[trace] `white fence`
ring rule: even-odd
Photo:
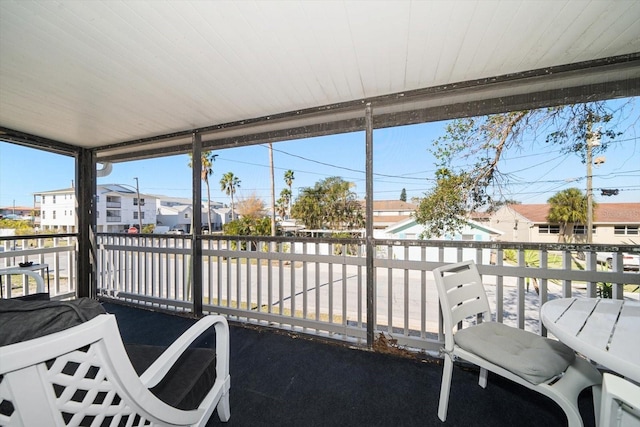
[[[203,245],[200,260],[202,279],[199,284],[193,281],[192,237],[188,235],[144,235],[100,234],[97,238],[98,295],[167,309],[191,311],[194,286],[201,286],[204,311],[222,313],[233,319],[321,335],[349,341],[366,340],[367,322],[367,302],[366,248],[364,239],[246,238],[222,236],[199,236]],[[597,296],[600,282],[609,284],[613,298],[638,298],[640,292],[630,292],[640,284],[640,273],[623,271],[621,257],[616,257],[612,270],[596,262],[596,251],[626,252],[638,251],[638,247],[498,243],[438,241],[376,240],[373,285],[373,329],[398,340],[399,344],[430,351],[437,350],[442,335],[438,300],[431,270],[445,263],[473,259],[478,265],[492,302],[496,320],[546,335],[538,316],[539,307],[550,298],[574,295]],[[575,256],[577,250],[585,253],[584,262]]]
[[[76,238],[74,234],[61,234],[59,235],[17,236],[5,237],[0,237],[0,265],[1,297],[8,298],[29,295],[37,292],[35,282],[23,275],[3,274],[2,270],[11,270],[15,268],[20,268],[20,264],[29,263],[36,267],[41,266],[37,270],[43,277],[48,291],[52,299],[62,299],[76,296],[76,275],[75,246]]]

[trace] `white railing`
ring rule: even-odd
[[[399,344],[429,351],[437,351],[441,338],[441,322],[437,296],[431,270],[445,263],[472,259],[479,265],[497,320],[546,335],[538,316],[540,305],[555,297],[576,295],[597,296],[600,282],[610,284],[613,298],[638,298],[639,292],[629,292],[640,285],[640,273],[622,271],[621,252],[638,251],[638,247],[435,241],[377,240],[374,263],[373,328],[377,334],[391,335]],[[366,247],[363,239],[250,238],[222,236],[199,236],[202,242],[202,290],[204,311],[225,314],[235,320],[301,331],[350,341],[366,339],[367,311]],[[98,234],[98,295],[169,309],[189,311],[193,308],[192,251],[191,235],[146,235]],[[612,270],[597,264],[595,254],[600,251],[617,253]],[[586,253],[584,262],[577,259],[576,250]]]
[[[21,264],[32,262],[32,266],[43,266],[36,271],[42,275],[51,299],[61,299],[74,297],[76,293],[76,268],[75,261],[76,239],[75,234],[56,234],[49,235],[0,237],[0,263],[1,297],[8,298],[29,295],[37,292],[35,281],[24,275],[2,274],[2,270],[9,270],[19,268]]]

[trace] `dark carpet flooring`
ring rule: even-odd
[[[270,426],[436,426],[443,427],[466,426],[565,426],[567,422],[561,409],[550,399],[490,373],[488,388],[483,389],[477,385],[477,370],[459,366],[454,369],[447,422],[443,423],[437,418],[437,413],[442,367],[439,360],[419,360],[361,350],[273,330],[232,324],[230,330],[231,420],[221,424],[215,412],[207,426],[249,427]],[[125,343],[168,345],[195,321],[188,318],[105,303],[105,310],[115,314]],[[587,390],[580,395],[579,405],[586,426],[594,426],[591,392]]]

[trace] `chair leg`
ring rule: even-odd
[[[602,387],[600,384],[592,385],[592,389],[594,408],[594,413],[596,422],[596,426],[604,427],[606,426],[599,426],[600,416],[602,409],[601,405],[602,393]]]
[[[594,400],[599,399],[601,394],[600,389],[600,385],[602,381],[602,376],[591,363],[580,357],[576,357],[574,363],[568,367],[563,376],[554,384],[547,387],[552,391],[548,395],[562,408],[567,417],[569,427],[583,427],[583,422],[577,405],[580,392],[587,387],[593,386],[594,402],[595,403],[594,412],[599,414],[599,403]]]
[[[449,355],[445,354],[444,360],[444,364],[439,403],[438,412],[438,416],[441,421],[446,421],[448,405],[450,390],[452,375],[453,367],[453,361]]]
[[[484,368],[480,368],[479,380],[479,384],[482,388],[486,388],[488,380],[488,370]]]
[[[230,417],[230,407],[229,394],[227,391],[220,399],[217,406],[217,410],[218,416],[221,422],[225,422],[229,421]]]

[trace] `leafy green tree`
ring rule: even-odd
[[[557,193],[547,200],[551,206],[546,220],[553,224],[559,224],[560,227],[559,240],[566,243],[573,241],[573,229],[575,224],[586,224],[587,220],[587,197],[579,188],[570,188]]]
[[[403,187],[400,196],[400,200],[404,202],[408,201],[407,200],[406,189],[404,188]]]
[[[315,187],[304,188],[292,207],[291,214],[292,217],[302,220],[308,229],[322,229],[325,222],[324,219],[324,205],[323,200],[324,196],[323,189],[319,188],[319,184],[317,182]]]
[[[292,216],[303,221],[307,228],[314,229],[328,228],[334,230],[345,230],[364,227],[364,217],[362,205],[357,200],[356,194],[351,190],[354,184],[339,177],[330,177],[316,183],[313,187],[304,187],[292,208]]]
[[[26,235],[35,234],[32,226],[30,221],[13,219],[2,218],[0,221],[0,229],[14,229],[16,235]]]
[[[421,238],[434,238],[448,234],[454,234],[465,225],[466,209],[468,202],[467,198],[469,193],[468,187],[472,184],[468,174],[456,175],[444,167],[436,172],[436,186],[424,195],[426,196],[420,199],[414,215],[415,221],[425,226]]]
[[[231,202],[232,220],[235,219],[234,200],[234,196],[236,192],[237,188],[239,188],[241,182],[239,178],[235,176],[232,172],[228,172],[223,175],[220,181],[221,191],[224,191],[226,195],[231,197]]]
[[[263,217],[259,218],[255,217],[243,217],[227,223],[223,226],[223,230],[226,235],[247,236],[271,236],[271,226],[269,217]]]
[[[225,235],[236,236],[271,236],[271,219],[268,217],[243,217],[227,223],[223,227],[223,231]],[[257,249],[257,241],[252,241],[252,249]],[[246,242],[242,242],[241,247],[242,250],[246,250]],[[236,249],[236,242],[231,242],[232,249]]]
[[[213,173],[213,164],[217,156],[210,151],[203,151],[201,154],[201,178],[205,183],[207,191],[207,218],[209,230],[212,230],[211,213],[211,195],[209,182],[209,178]],[[191,152],[189,155],[190,159],[189,163],[189,167],[193,167],[193,160]]]
[[[466,217],[471,212],[490,207],[496,198],[500,199],[509,176],[501,172],[501,159],[504,153],[524,148],[525,141],[542,135],[542,140],[548,145],[557,145],[562,153],[578,154],[585,163],[587,142],[597,134],[600,138],[600,145],[593,147],[592,154],[596,155],[606,150],[610,142],[620,134],[614,130],[617,124],[614,118],[623,118],[626,104],[614,112],[605,101],[570,105],[533,110],[517,111],[479,117],[456,119],[447,124],[444,135],[434,140],[430,150],[436,159],[439,172],[436,177],[436,185],[446,187],[440,191],[436,189],[426,194],[425,199],[451,197],[457,202],[450,205],[438,203],[434,200],[421,203],[416,216],[420,221],[444,216],[448,217],[457,216]],[[446,219],[439,221],[442,228],[430,226],[434,234],[441,234],[457,223],[460,227],[464,222]],[[460,193],[456,197],[450,193]]]
[[[148,224],[143,226],[142,231],[143,234],[152,234],[155,229],[155,224]]]

